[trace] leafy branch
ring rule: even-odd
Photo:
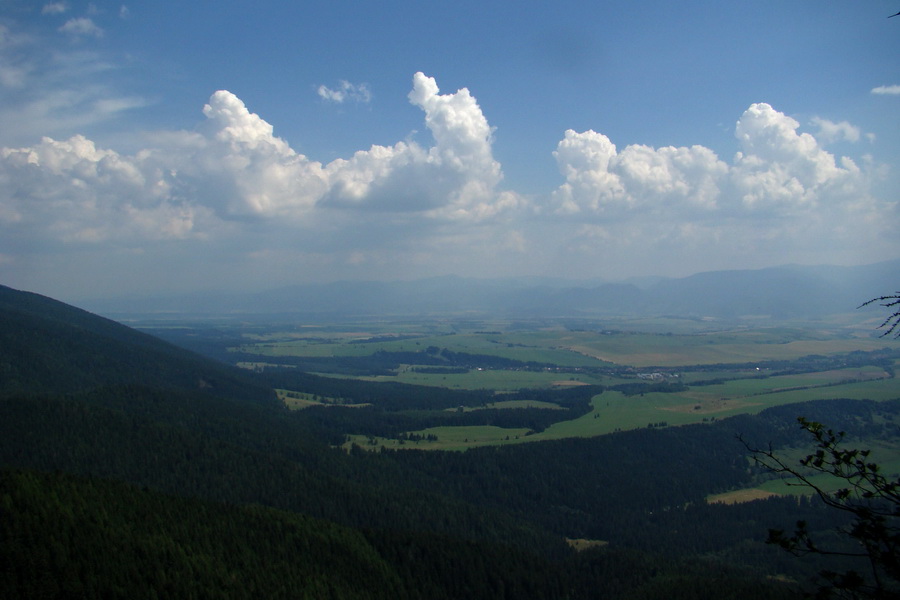
[[[770,448],[766,449],[753,448],[740,438],[756,463],[774,473],[788,475],[795,479],[786,485],[808,487],[829,507],[853,515],[849,528],[838,531],[853,543],[853,549],[820,546],[814,539],[805,521],[798,521],[794,532],[789,534],[779,529],[770,529],[767,541],[797,556],[813,555],[866,558],[869,568],[868,577],[854,570],[839,572],[827,570],[819,573],[827,583],[819,588],[818,598],[900,598],[900,479],[892,480],[883,475],[878,464],[869,460],[870,450],[845,449],[842,444],[846,433],[833,431],[818,423],[799,417],[800,427],[813,436],[817,450],[800,461],[802,470],[788,464]],[[845,486],[833,492],[828,492],[811,478],[822,473],[841,480]]]

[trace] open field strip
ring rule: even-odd
[[[588,331],[571,331],[560,328],[520,331],[473,331],[458,333],[431,333],[400,331],[393,333],[367,331],[321,332],[321,337],[305,333],[297,339],[296,332],[272,337],[266,341],[246,344],[234,349],[266,356],[331,357],[367,356],[379,351],[396,352],[419,352],[431,346],[457,352],[497,356],[521,361],[553,364],[563,367],[589,367],[612,363],[640,368],[653,367],[684,367],[701,364],[735,364],[773,360],[789,360],[812,354],[832,354],[861,350],[867,351],[888,347],[900,347],[900,341],[876,337],[838,336],[834,333],[774,327],[768,328],[687,334],[665,334]]]
[[[764,482],[753,488],[746,488],[709,496],[706,501],[710,503],[719,502],[727,504],[745,502],[773,496],[810,496],[816,493],[813,489],[801,483],[799,479],[786,477],[771,479]],[[825,474],[811,474],[807,476],[808,481],[829,494],[847,486],[847,482]]]
[[[741,503],[768,498],[780,494],[756,488],[752,488],[733,491],[720,494],[711,495],[706,499],[708,503],[736,504]]]
[[[768,407],[818,399],[840,398],[884,400],[900,397],[900,381],[896,379],[880,379],[779,391],[787,382],[778,377],[758,380],[739,380],[720,385],[699,387],[676,393],[650,393],[638,396],[616,398],[615,392],[606,392],[598,397],[601,405],[600,419],[607,418],[615,422],[617,428],[628,429],[645,426],[649,423],[665,422],[672,426],[700,422],[711,417],[719,418],[748,413],[757,413]],[[602,401],[605,397],[609,403],[608,411],[602,412]],[[598,402],[595,398],[595,413]]]
[[[367,356],[380,351],[391,352],[421,352],[432,346],[460,353],[490,355],[525,362],[533,362],[570,367],[600,366],[602,361],[551,344],[545,345],[530,344],[492,340],[486,334],[470,335],[429,336],[416,339],[404,339],[366,343],[352,343],[337,341],[300,340],[245,344],[237,350],[263,356],[290,356],[315,358]]]
[[[765,376],[765,372],[759,369],[754,369],[750,368],[746,369],[706,371],[691,371],[689,366],[685,370],[680,372],[679,375],[681,382],[687,385],[691,385],[697,382],[713,380],[719,380],[724,381],[742,379],[751,379]]]
[[[619,392],[607,392],[596,396],[592,400],[592,411],[576,419],[555,423],[542,432],[529,436],[529,441],[560,439],[572,437],[591,437],[611,433],[619,429],[633,429],[646,426],[649,421],[643,420],[646,413],[640,406],[629,402],[630,398]]]
[[[810,487],[801,484],[799,480],[793,477],[781,477],[771,474],[769,479],[752,488],[746,488],[709,496],[706,502],[719,502],[730,503],[743,502],[776,495],[811,495],[815,493]],[[851,439],[846,439],[842,445],[847,448],[867,449],[871,450],[868,460],[878,464],[882,475],[890,480],[900,478],[900,441],[868,440]],[[776,452],[787,465],[797,468],[810,482],[826,492],[834,492],[849,485],[847,481],[806,469],[800,465],[800,460],[814,452],[815,448],[811,446],[785,449]]]
[[[852,367],[822,371],[795,374],[781,377],[793,379],[797,385],[814,385],[832,383],[851,380],[867,380],[880,379],[889,377],[889,373],[885,372],[883,368],[873,365],[858,367]]]
[[[895,346],[896,342],[887,343],[883,340],[864,339],[858,340],[799,341],[780,344],[754,344],[750,343],[732,344],[685,345],[669,347],[651,346],[649,340],[643,339],[631,344],[604,344],[604,340],[592,341],[569,347],[573,351],[582,353],[600,360],[642,368],[651,367],[687,367],[702,364],[735,364],[773,360],[790,360],[813,354],[833,354],[858,350],[868,351]],[[682,336],[679,341],[686,341]]]
[[[432,435],[438,437],[437,441],[422,440],[418,441],[401,441],[387,438],[353,435],[343,447],[348,448],[354,444],[366,449],[377,450],[382,448],[389,449],[412,449],[462,451],[472,447],[502,445],[512,443],[518,443],[527,437],[528,429],[524,428],[503,428],[492,426],[465,426],[463,427],[440,427],[428,428],[415,433],[425,436]]]
[[[900,343],[895,340],[874,337],[866,338],[849,338],[817,337],[808,340],[809,332],[798,333],[792,338],[779,330],[754,330],[740,332],[693,335],[628,334],[624,333],[604,335],[596,333],[582,333],[561,338],[561,345],[575,352],[620,365],[639,367],[685,367],[690,365],[744,363],[771,360],[788,360],[814,354],[833,354],[860,350],[869,351],[887,347],[896,348]]]
[[[412,384],[442,387],[453,389],[491,389],[499,391],[508,391],[526,388],[541,388],[579,384],[598,384],[606,381],[603,377],[580,373],[565,373],[565,379],[561,379],[561,374],[554,370],[526,371],[515,370],[473,369],[466,373],[423,373],[405,369],[392,376],[380,376],[360,378],[375,381],[393,381]]]
[[[527,388],[543,388],[584,384],[613,385],[635,381],[631,379],[614,378],[582,372],[559,373],[555,369],[539,370],[472,369],[464,373],[423,373],[406,365],[393,375],[359,376],[354,378],[369,381],[386,381],[467,390],[489,389],[499,391],[511,391]],[[703,398],[719,395],[749,395],[774,392],[778,388],[787,391],[803,387],[832,384],[853,379],[874,379],[887,376],[882,369],[875,367],[862,367],[771,377],[757,376],[751,371],[686,373],[684,380],[688,385],[692,381],[734,377],[744,377],[725,383],[692,388]]]
[[[808,373],[731,380],[720,384],[696,386],[674,395],[699,402],[707,402],[720,399],[749,399],[765,394],[803,393],[824,394],[823,398],[832,397],[827,390],[829,387],[838,388],[845,393],[850,385],[852,397],[857,397],[858,392],[865,390],[880,395],[882,388],[893,389],[895,394],[900,395],[900,381],[888,378],[888,374],[878,367],[862,367],[864,368],[841,369]]]
[[[373,349],[364,344],[349,344],[337,342],[319,342],[307,340],[298,340],[298,341],[246,344],[234,349],[237,351],[273,357],[289,356],[308,357],[357,356],[366,356],[372,353]]]
[[[287,396],[279,392],[278,397],[289,409],[296,410],[324,404],[322,402],[310,399],[308,396],[303,398],[295,398]]]
[[[463,407],[463,412],[467,412],[490,409],[508,409],[531,408],[536,408],[550,410],[565,410],[557,404],[548,402],[532,400],[513,400],[511,401],[506,401],[490,402],[483,406],[475,407]],[[457,409],[446,409],[449,410],[459,410]]]
[[[566,538],[566,542],[570,547],[578,552],[594,548],[609,546],[609,541],[582,539],[583,538],[575,539]]]
[[[616,391],[606,391],[592,399],[592,411],[578,418],[553,424],[543,431],[529,435],[527,429],[505,429],[494,427],[439,427],[410,432],[425,436],[432,434],[438,437],[438,442],[422,441],[418,443],[401,445],[395,440],[377,438],[377,445],[390,448],[459,449],[482,445],[516,443],[577,437],[593,437],[621,430],[637,429],[649,426],[674,426],[692,424],[742,414],[755,414],[769,407],[811,400],[834,398],[885,400],[900,397],[900,380],[895,378],[871,380],[786,391],[772,391],[785,383],[777,377],[750,381],[739,380],[715,386],[705,386],[676,393],[650,393],[628,396]],[[353,436],[353,443],[364,445],[365,436]]]
[[[338,401],[334,398],[319,396],[311,394],[289,390],[276,389],[276,394],[279,400],[288,408],[292,410],[297,410],[314,406],[331,406],[338,405]],[[357,407],[369,406],[369,404],[361,403],[346,403],[340,402],[340,406],[352,408]]]
[[[826,399],[866,399],[878,401],[894,399],[900,397],[900,380],[893,378],[835,385],[783,391],[775,391],[762,395],[755,396],[752,400],[758,400],[768,405],[784,404]]]

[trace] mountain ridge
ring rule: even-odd
[[[452,314],[486,315],[505,317],[580,317],[624,315],[732,318],[767,316],[774,318],[820,318],[828,314],[850,313],[867,300],[893,291],[900,271],[900,258],[862,266],[788,265],[751,270],[710,271],[679,278],[647,278],[601,283],[592,280],[572,281],[555,278],[474,279],[447,275],[408,281],[344,281],[286,286],[263,292],[227,293],[204,293],[96,299],[80,303],[95,312],[121,318],[139,315],[157,317],[267,315],[290,315],[328,319],[363,316],[422,316]]]

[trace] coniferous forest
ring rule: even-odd
[[[357,598],[762,599],[799,597],[828,563],[822,556],[797,559],[765,543],[769,528],[789,529],[799,520],[826,536],[845,522],[813,497],[781,496],[739,504],[707,503],[707,496],[746,486],[764,474],[750,459],[742,439],[758,446],[789,449],[799,444],[796,416],[803,415],[868,439],[897,439],[900,401],[826,400],[788,405],[702,424],[618,432],[603,436],[475,448],[463,452],[342,449],[343,433],[351,429],[370,435],[392,435],[440,422],[516,425],[539,431],[551,422],[584,414],[590,397],[605,390],[588,386],[555,393],[560,411],[446,411],[476,401],[477,392],[319,377],[297,368],[255,372],[236,368],[45,297],[0,287],[0,598]],[[295,389],[372,405],[365,408],[289,410],[276,398],[275,388]],[[568,540],[593,540],[576,550]]]

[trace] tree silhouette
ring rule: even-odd
[[[816,542],[805,521],[798,521],[794,532],[790,534],[778,529],[770,529],[767,543],[774,544],[797,556],[814,555],[861,558],[869,565],[866,574],[851,568],[842,572],[827,570],[820,573],[825,582],[819,589],[816,598],[855,598],[900,599],[900,479],[891,480],[882,475],[878,464],[868,461],[870,450],[847,449],[841,446],[845,434],[825,428],[822,424],[799,417],[800,427],[814,437],[817,450],[800,461],[803,470],[790,466],[771,449],[761,450],[745,445],[751,452],[756,463],[775,473],[788,475],[798,480],[787,484],[810,488],[827,506],[853,516],[849,528],[840,530],[843,542],[848,541],[853,543],[823,546]],[[813,476],[823,474],[842,480],[844,487],[830,493],[813,480]]]
[[[886,330],[882,333],[882,337],[893,334],[897,337],[900,337],[900,292],[896,292],[895,294],[874,298],[864,303],[857,308],[860,308],[880,302],[882,306],[894,311],[877,327]]]

